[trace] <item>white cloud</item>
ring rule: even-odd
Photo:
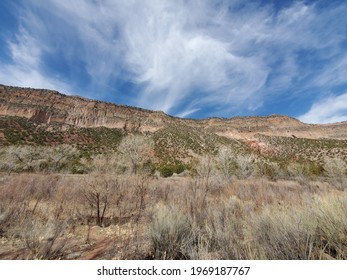
[[[343,83],[347,83],[346,76],[347,78],[347,55],[343,56],[333,60],[329,63],[323,68],[321,73],[314,79],[314,84],[319,87],[322,86],[338,85]]]
[[[306,123],[331,123],[338,122],[347,121],[347,92],[339,96],[332,96],[324,98],[313,104],[310,110],[306,113],[298,117],[299,120]]]
[[[34,38],[29,35],[25,30],[21,30],[17,38],[17,42],[10,42],[9,47],[13,61],[14,61],[22,66],[29,67],[27,68],[36,67],[39,63],[41,54],[41,50],[38,45],[39,45]]]
[[[287,44],[288,36],[284,38],[274,38],[273,31],[272,15],[265,9],[259,12],[255,9],[230,13],[225,5],[216,9],[212,2],[201,1],[175,2],[160,1],[160,5],[154,1],[150,1],[143,5],[129,4],[126,9],[121,11],[124,17],[120,20],[120,24],[125,31],[123,39],[127,46],[126,59],[127,64],[138,82],[144,84],[145,88],[136,105],[157,109],[161,109],[167,112],[176,112],[175,107],[182,108],[182,104],[193,99],[197,107],[188,109],[183,107],[184,112],[194,111],[207,105],[228,108],[229,112],[234,108],[252,101],[264,86],[271,69],[268,65],[268,59],[271,60],[271,49],[266,47],[280,40],[282,44]],[[288,26],[285,19],[281,19],[284,28],[289,31],[292,26]],[[283,34],[283,30],[276,30],[279,35]],[[260,49],[253,51],[258,43]],[[289,38],[297,44],[296,40]]]
[[[69,86],[65,83],[53,77],[47,76],[42,72],[42,66],[41,59],[42,51],[40,47],[40,43],[34,38],[24,29],[21,28],[17,36],[15,41],[9,41],[9,48],[12,60],[12,64],[0,64],[0,82],[8,85],[28,87],[54,89],[66,93],[71,92]]]
[[[269,6],[260,6],[242,1],[223,1],[179,0],[115,1],[111,0],[95,1],[76,0],[71,2],[58,0],[42,1],[29,0],[24,2],[21,17],[22,30],[19,31],[17,40],[9,45],[13,61],[13,65],[6,65],[0,73],[4,80],[23,85],[32,85],[64,87],[65,83],[43,71],[45,62],[42,58],[42,52],[54,55],[58,49],[73,66],[77,58],[84,66],[84,71],[89,74],[91,85],[106,84],[114,79],[129,80],[137,85],[138,93],[132,100],[132,105],[162,110],[175,115],[185,116],[203,110],[206,106],[216,108],[212,115],[229,115],[233,112],[255,110],[276,94],[281,94],[291,87],[297,78],[311,74],[315,77],[317,69],[311,69],[309,74],[302,69],[297,53],[303,50],[310,50],[316,57],[321,55],[320,50],[333,56],[341,38],[342,31],[334,32],[335,24],[329,25],[336,12],[332,9],[325,11],[318,10],[315,6],[297,2],[277,13]],[[321,80],[331,81],[333,76],[338,78],[339,83],[344,75],[344,64],[336,64],[335,71],[326,72]]]

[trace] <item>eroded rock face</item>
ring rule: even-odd
[[[56,123],[64,125],[71,125],[79,127],[98,127],[103,126],[109,128],[120,128],[129,131],[154,132],[168,125],[182,124],[184,125],[202,128],[209,132],[230,138],[243,139],[251,139],[258,134],[262,134],[270,136],[279,136],[309,138],[326,138],[347,139],[347,122],[323,125],[313,125],[305,124],[293,118],[286,116],[275,115],[264,117],[237,117],[228,119],[218,118],[213,118],[201,120],[183,119],[169,116],[159,111],[153,111],[105,102],[97,101],[75,96],[70,96],[61,94],[55,91],[38,89],[11,87],[0,85],[0,115],[24,117],[41,124],[48,124]]]
[[[75,96],[67,96],[54,91],[0,86],[0,115],[24,117],[32,120],[38,123],[48,124],[55,123],[66,124],[81,127],[98,127],[103,126],[109,128],[123,128],[127,130],[155,131],[161,128],[169,117],[161,112],[146,110],[104,102],[92,100]]]

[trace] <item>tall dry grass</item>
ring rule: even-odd
[[[223,180],[218,173],[211,171],[211,165],[207,160],[195,177],[152,178],[140,175],[112,175],[103,173],[90,175],[34,174],[2,174],[0,181],[0,237],[3,245],[0,249],[0,258],[41,259],[84,259],[95,258],[140,259],[144,258],[167,259],[347,259],[347,193],[328,181],[310,181],[306,178],[295,180],[271,180],[264,177]]]
[[[189,259],[347,259],[347,194],[325,184],[294,182],[286,181],[276,182],[264,180],[235,181],[221,189],[212,185],[207,188],[198,181],[176,189],[172,188],[170,196],[174,199],[176,209],[180,209],[180,213],[190,225],[187,237],[184,256]],[[176,217],[167,216],[161,220],[155,219],[152,223],[151,232],[159,233],[170,225],[178,225]],[[161,247],[168,248],[169,241],[175,239],[174,232],[169,236],[161,235],[161,239],[152,240],[154,249]],[[170,257],[175,259],[175,254],[171,252]],[[162,259],[162,254],[154,256]],[[181,196],[181,200],[176,198]]]
[[[0,238],[12,249],[7,252],[0,248],[0,258],[40,259],[70,258],[70,255],[79,256],[83,255],[83,251],[87,251],[92,248],[107,237],[108,242],[113,244],[114,255],[118,254],[127,259],[137,253],[142,246],[140,240],[144,231],[142,227],[145,217],[148,200],[146,179],[141,177],[125,177],[120,179],[114,176],[64,175],[30,174],[14,174],[3,176],[0,181]],[[112,232],[112,237],[103,235],[104,229],[109,226]],[[113,255],[105,250],[101,255],[108,256]],[[124,248],[128,241],[128,248]],[[135,249],[129,250],[132,245]],[[19,252],[14,254],[10,252]]]

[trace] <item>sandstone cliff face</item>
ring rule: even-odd
[[[296,119],[285,116],[275,115],[264,117],[239,117],[227,119],[219,118],[213,118],[201,120],[183,119],[172,117],[158,111],[153,111],[110,103],[93,100],[75,96],[69,96],[61,94],[55,91],[25,88],[11,87],[0,85],[0,115],[7,116],[15,116],[27,118],[41,124],[52,124],[71,125],[79,127],[98,127],[103,126],[109,128],[120,128],[129,131],[154,132],[168,125],[176,125],[183,124],[188,126],[199,127],[221,136],[225,136],[229,138],[244,139],[250,139],[254,137],[258,134],[262,134],[270,136],[279,136],[309,138],[326,138],[347,139],[347,122],[324,125],[310,125],[302,123]]]
[[[92,100],[75,96],[67,96],[54,91],[0,86],[0,115],[24,117],[43,124],[52,124],[54,123],[71,125],[79,127],[98,127],[103,126],[109,128],[122,128],[127,130],[154,131],[161,128],[170,117],[161,112],[146,110],[104,102]]]
[[[289,137],[319,139],[319,138],[342,139],[347,139],[347,122],[331,124],[316,125],[303,123],[296,119],[286,116],[273,115],[266,117],[240,117],[222,120],[212,120],[206,124],[206,129],[219,135],[231,138],[244,139],[248,139],[252,138],[258,134],[261,134],[271,136],[280,136]]]

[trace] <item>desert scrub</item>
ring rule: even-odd
[[[345,191],[344,193],[338,196],[336,195],[328,195],[321,197],[317,197],[312,208],[312,212],[315,217],[318,224],[315,233],[315,237],[316,245],[320,250],[316,252],[316,258],[323,259],[347,259],[347,195]]]
[[[162,163],[173,164],[177,159],[190,161],[193,158],[199,155],[216,155],[220,146],[227,146],[236,151],[241,151],[246,149],[246,145],[236,140],[231,140],[225,137],[220,136],[195,127],[190,127],[183,125],[177,126],[168,126],[153,133],[153,138],[155,145],[155,153]]]
[[[198,243],[194,249],[196,259],[210,259],[211,257],[219,259],[247,259],[248,255],[245,237],[245,226],[248,222],[247,211],[248,204],[234,197],[230,197],[221,201],[217,204],[209,204],[207,208],[205,219],[194,226],[195,234],[198,238]]]
[[[173,171],[171,167],[166,165],[162,166],[159,169],[160,175],[165,178],[172,176],[174,172]]]
[[[342,196],[332,195],[318,196],[313,199],[308,199],[304,205],[295,211],[277,206],[268,206],[258,215],[254,213],[253,223],[248,225],[248,232],[252,241],[250,246],[253,258],[260,259],[347,259],[347,196],[344,192]]]
[[[75,171],[82,170],[87,171],[85,167],[80,163],[79,150],[72,145],[65,144],[52,147],[48,146],[18,145],[7,146],[0,148],[0,153],[2,156],[0,159],[0,171],[6,171],[10,174],[12,171],[17,172],[39,172],[43,171],[60,172],[66,172],[70,173]]]
[[[253,219],[254,223],[249,225],[250,235],[252,239],[252,254],[255,259],[289,259],[309,259],[310,255],[310,249],[312,242],[312,238],[314,231],[314,225],[310,225],[306,224],[311,220],[305,220],[306,225],[300,224],[301,218],[293,215],[282,210],[276,209],[276,210],[271,207],[267,207],[260,215],[256,215]]]
[[[118,147],[118,151],[120,154],[124,165],[129,167],[131,174],[137,174],[145,162],[148,162],[148,160],[152,155],[153,146],[154,144],[151,138],[138,134],[136,135],[130,135],[123,138]]]
[[[187,168],[187,166],[181,163],[177,163],[179,164],[165,165],[163,165],[158,168],[158,172],[159,171],[161,176],[165,178],[172,176],[174,173],[179,174],[186,170]]]
[[[328,155],[331,157],[343,157],[346,161],[346,155],[344,152],[347,146],[347,140],[327,139],[318,139],[298,138],[288,137],[272,136],[258,135],[260,141],[267,143],[271,147],[276,147],[279,153],[275,156],[283,159],[284,158],[290,159],[295,158],[295,159],[299,158],[306,161],[314,161],[320,163],[324,162],[324,157]]]
[[[152,255],[154,259],[170,260],[181,259],[189,259],[189,253],[193,244],[193,238],[192,225],[190,219],[176,208],[162,205],[158,205],[154,212],[150,229],[150,235],[152,246]]]
[[[335,157],[333,158],[326,157],[325,159],[324,157],[324,165],[323,167],[325,172],[328,177],[344,177],[346,176],[347,166],[345,161],[344,161],[340,158]]]

